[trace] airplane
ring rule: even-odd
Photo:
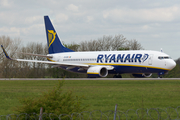
[[[47,58],[48,61],[29,60],[21,59],[14,59],[9,56],[5,50],[1,44],[1,46],[6,57],[7,58],[11,60],[27,62],[34,62],[39,63],[50,64],[54,66],[52,67],[58,67],[63,69],[69,71],[80,73],[85,73],[87,74],[89,78],[103,77],[107,77],[108,74],[114,74],[114,78],[122,78],[121,74],[127,73],[131,74],[135,77],[150,77],[153,73],[157,73],[159,77],[160,77],[165,74],[166,74],[176,66],[176,62],[168,55],[161,51],[143,50],[137,50],[115,51],[96,51],[76,52],[68,48],[64,47],[59,38],[57,33],[54,28],[48,16],[44,16],[45,28],[47,40],[48,50],[49,54],[45,55],[26,53],[21,53],[24,54],[36,56],[43,57]]]

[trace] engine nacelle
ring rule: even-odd
[[[142,73],[140,74],[132,74],[134,77],[139,78],[149,77],[153,74],[151,73]]]
[[[94,67],[90,67],[87,71],[88,77],[106,77],[108,74],[108,69],[107,71],[106,67],[100,66],[92,66]]]

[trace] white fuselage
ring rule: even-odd
[[[79,63],[84,64],[97,66],[97,65],[101,66],[100,65],[106,66],[106,65],[115,67],[114,68],[114,71],[112,71],[113,75],[115,73],[155,73],[166,72],[174,68],[176,64],[168,55],[162,52],[145,50],[137,50],[133,51],[105,51],[85,52],[68,52],[53,54],[49,54],[54,57],[51,59],[57,62],[72,63]],[[78,72],[75,69],[71,71]]]

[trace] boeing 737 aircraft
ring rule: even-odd
[[[35,62],[40,63],[51,64],[55,67],[58,67],[69,71],[81,73],[85,73],[90,77],[105,77],[109,74],[114,74],[114,77],[121,78],[121,74],[128,73],[132,74],[135,77],[150,77],[153,73],[157,73],[159,76],[168,73],[168,71],[172,70],[176,65],[175,61],[174,60],[170,58],[170,56],[164,53],[159,51],[141,50],[118,51],[111,51],[79,52],[75,52],[63,46],[50,20],[48,16],[44,16],[46,34],[47,38],[48,48],[49,54],[47,55],[43,55],[27,53],[22,53],[24,54],[37,56],[42,57],[46,57],[48,61],[29,60],[21,59],[16,59],[10,58],[1,44],[1,46],[7,58],[11,60],[29,62]]]

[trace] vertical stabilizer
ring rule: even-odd
[[[74,51],[63,46],[53,26],[48,16],[44,16],[45,26],[46,34],[47,38],[47,42],[49,54],[59,53],[64,52],[74,52]]]

